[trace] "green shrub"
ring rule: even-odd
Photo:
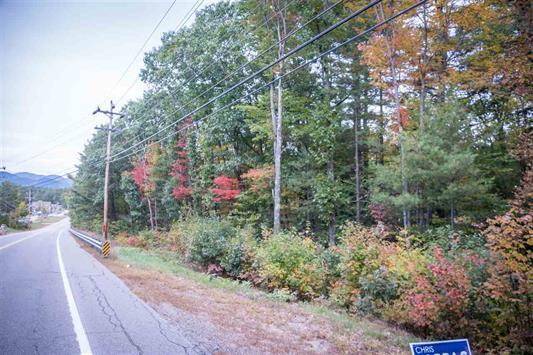
[[[222,258],[228,249],[229,240],[236,234],[235,228],[227,221],[213,218],[211,219],[199,219],[197,225],[192,230],[190,252],[190,259],[193,261],[203,265],[214,264],[220,264]]]
[[[186,219],[173,223],[164,241],[165,242],[165,246],[168,250],[176,252],[179,258],[185,260],[191,260],[191,253],[192,239],[195,234],[196,219]]]
[[[4,215],[0,214],[0,225],[4,224],[7,225],[9,224],[9,219],[8,215]]]
[[[236,278],[247,279],[255,283],[255,270],[253,266],[257,251],[258,245],[257,240],[254,238],[252,229],[236,229],[234,234],[228,239],[225,251],[221,257],[220,262],[221,265],[228,274]]]
[[[109,225],[108,233],[111,238],[112,239],[116,239],[115,236],[117,236],[119,233],[124,232],[129,230],[129,223],[127,220],[121,219],[116,221],[112,221]]]
[[[79,229],[96,233],[100,235],[102,232],[102,218],[98,216],[96,217],[95,217],[91,220],[80,220],[71,217],[71,223],[74,227]]]
[[[325,288],[324,291],[326,295],[329,295],[331,289],[339,280],[341,275],[339,269],[339,265],[341,260],[340,249],[335,246],[331,246],[331,247],[324,249],[320,256],[321,261],[324,271],[325,278],[324,279]]]
[[[361,287],[359,296],[355,303],[357,311],[364,314],[372,314],[377,316],[381,315],[384,308],[387,307],[390,302],[397,298],[398,292],[398,281],[395,274],[386,267],[382,266],[371,273],[371,274],[360,277],[359,282]]]
[[[300,298],[305,299],[312,299],[324,293],[325,279],[325,273],[320,258],[322,251],[321,247],[308,238],[304,238],[294,233],[281,233],[272,236],[264,241],[259,247],[257,255],[257,262],[259,273],[264,279],[265,285],[270,289],[281,289],[286,291],[293,292]]]
[[[157,247],[159,243],[158,242],[159,236],[157,232],[150,230],[143,230],[138,233],[137,237],[139,240],[139,244],[140,244],[145,247]]]
[[[228,219],[189,217],[173,224],[166,236],[159,243],[168,250],[175,251],[180,259],[195,262],[205,266],[211,264],[221,265],[229,275],[236,278],[247,279],[253,282],[253,267],[257,246],[257,242],[253,236],[251,229],[241,229],[233,226]]]
[[[422,232],[415,229],[409,231],[408,235],[404,239],[404,241],[410,249],[411,248],[432,249],[434,246],[438,246],[445,250],[451,247],[452,240],[452,233],[451,229],[448,224],[443,226],[430,228]]]
[[[294,293],[290,293],[289,291],[281,289],[276,289],[267,295],[267,298],[273,301],[278,302],[293,302],[297,301],[297,297]]]
[[[371,275],[374,271],[383,265],[385,244],[372,229],[355,224],[348,223],[344,228],[340,239],[338,269],[338,280],[335,282],[331,291],[331,298],[333,302],[355,310],[355,302],[361,297],[361,287],[360,278],[364,276]]]

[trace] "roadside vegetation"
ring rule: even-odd
[[[0,185],[0,226],[5,224],[9,232],[20,230],[25,230],[30,227],[29,219],[29,209],[27,204],[29,188],[16,185],[4,180]],[[43,200],[64,205],[64,195],[66,191],[63,189],[56,189],[38,188],[32,187],[32,193],[35,200]],[[48,218],[45,214],[38,219],[36,224],[31,225],[32,228],[39,228],[49,223],[54,223],[60,219],[53,217]]]
[[[403,328],[424,339],[468,337],[476,352],[531,353],[532,247],[532,177],[533,135],[531,131],[531,4],[521,1],[431,1],[325,57],[319,55],[414,3],[409,1],[383,2],[285,59],[283,55],[364,5],[357,1],[343,1],[307,24],[309,20],[327,8],[322,1],[299,2],[242,0],[212,4],[198,13],[193,23],[178,31],[164,34],[161,46],[146,53],[140,79],[148,86],[143,96],[122,106],[124,116],[116,120],[110,178],[110,233],[120,245],[162,254],[201,271],[255,286],[287,301],[321,302],[356,316],[372,317]],[[106,133],[99,129],[87,144],[68,200],[73,226],[95,232],[101,231]],[[277,58],[280,62],[200,110],[193,110]],[[248,61],[265,50],[260,59]],[[313,65],[300,65],[312,59]]]
[[[116,258],[104,259],[104,263],[129,286],[131,290],[170,320],[179,323],[181,328],[187,331],[188,320],[193,319],[196,326],[207,330],[216,338],[222,352],[270,352],[274,348],[281,352],[294,353],[352,353],[357,350],[391,354],[404,354],[409,342],[420,340],[407,332],[384,322],[363,316],[355,316],[322,300],[302,302],[288,302],[294,297],[284,291],[267,292],[254,287],[247,281],[209,275],[187,262],[178,260],[173,253],[162,250],[146,250],[130,247],[113,248]]]
[[[5,225],[11,229],[26,229],[27,224],[22,221],[29,213],[27,206],[21,196],[18,186],[5,181],[0,184],[0,225]]]

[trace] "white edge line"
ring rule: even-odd
[[[63,234],[60,232],[56,240],[57,252],[59,265],[62,278],[67,299],[71,317],[72,319],[76,336],[80,349],[81,354],[85,354],[88,355],[92,354],[91,348],[78,311],[64,266],[59,242],[60,236]]]

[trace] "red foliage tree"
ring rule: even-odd
[[[157,229],[157,200],[155,194],[156,186],[153,178],[154,168],[157,164],[160,156],[160,146],[154,143],[147,147],[142,158],[137,160],[133,161],[134,166],[131,174],[134,181],[138,188],[143,199],[148,205],[150,216],[150,222],[152,230]]]
[[[155,146],[150,146],[146,151],[143,158],[135,161],[134,163],[134,167],[132,171],[132,177],[139,190],[144,197],[147,197],[155,188],[151,178],[153,166],[156,159],[154,152],[156,148]]]
[[[239,188],[239,182],[236,178],[232,178],[224,176],[218,176],[213,181],[216,187],[209,190],[216,195],[212,200],[216,202],[225,201],[230,201],[234,199],[239,195],[241,191]]]

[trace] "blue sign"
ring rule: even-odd
[[[436,355],[471,355],[469,343],[467,339],[458,339],[454,340],[438,341],[430,342],[410,343],[411,353],[413,355],[423,355],[427,354]]]

